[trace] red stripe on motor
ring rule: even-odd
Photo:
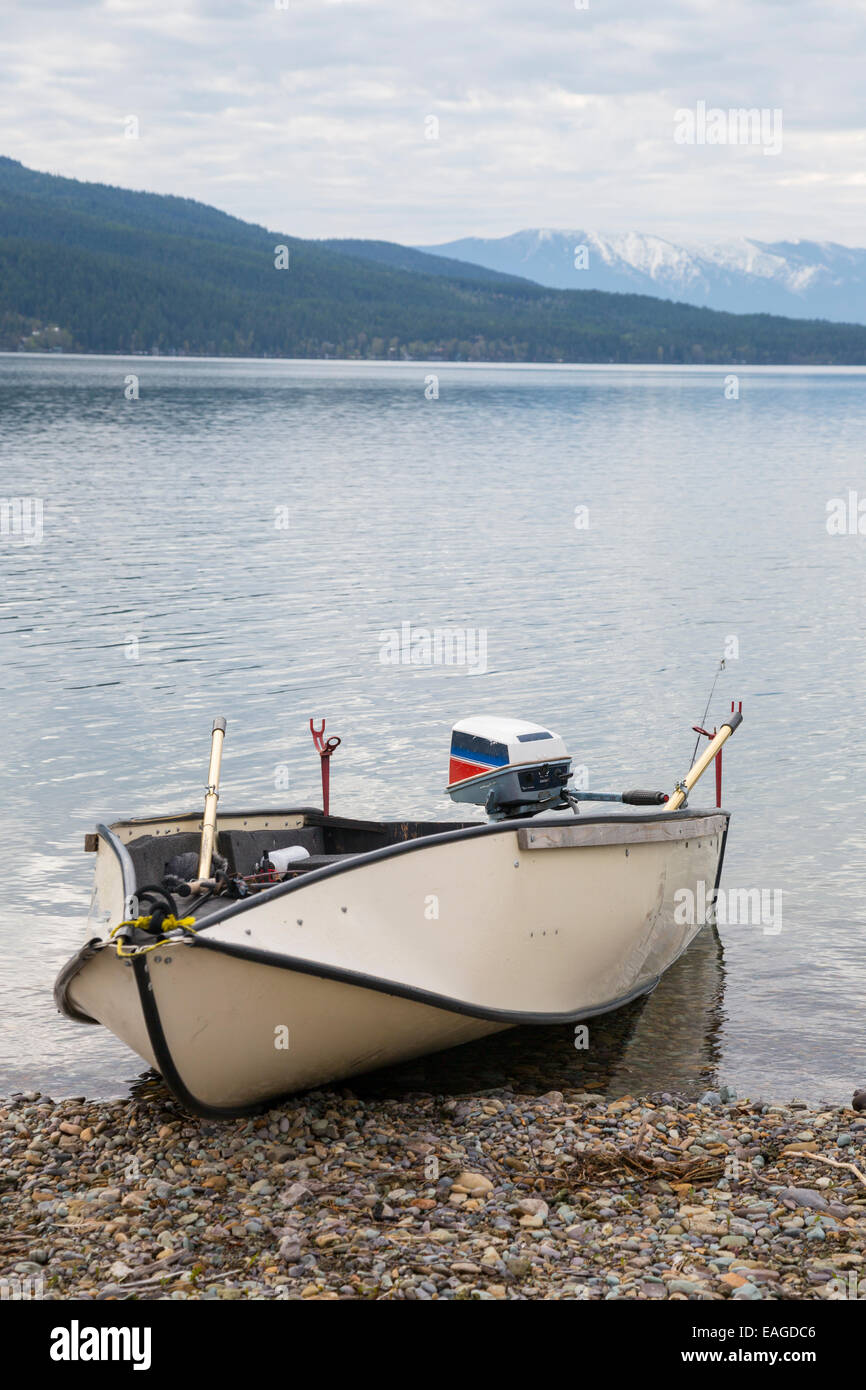
[[[483,765],[473,764],[451,757],[449,771],[449,784],[453,784],[492,770],[494,770]]]

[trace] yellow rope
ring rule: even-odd
[[[155,941],[147,945],[135,947],[131,950],[124,950],[120,938],[115,943],[118,957],[127,958],[146,953],[166,944],[170,939],[166,934]],[[196,919],[192,917],[177,919],[174,915],[170,914],[163,919],[162,927],[170,931],[178,928],[195,935],[193,925]],[[152,914],[124,921],[119,924],[110,931],[109,935],[112,940],[123,928],[129,927],[142,929],[148,927],[152,919]]]

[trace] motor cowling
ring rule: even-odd
[[[448,793],[454,801],[482,805],[492,820],[534,815],[543,811],[570,806],[565,789],[572,772],[572,762],[562,738],[548,729],[520,720],[491,716],[481,716],[460,721],[452,727]]]

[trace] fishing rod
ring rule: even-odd
[[[582,792],[567,794],[572,804],[578,801],[615,802],[633,805],[665,805],[667,811],[675,811],[685,805],[689,792],[714,760],[716,764],[716,805],[721,806],[721,758],[723,746],[743,721],[741,701],[736,712],[732,701],[730,716],[718,730],[709,731],[704,727],[719,676],[727,666],[723,657],[716,671],[706,704],[701,725],[692,726],[697,735],[689,771],[671,794],[638,790],[619,794]],[[701,736],[707,737],[710,741],[701,758],[696,759]]]
[[[726,662],[724,656],[720,661],[714,677],[707,701],[704,713],[700,722],[702,726],[706,723],[707,717],[716,685],[718,678],[722,671],[726,669]],[[698,734],[690,762],[694,764],[697,754],[701,735],[707,732],[698,726],[693,726],[694,731]]]
[[[697,737],[692,754],[690,772],[684,780],[677,784],[675,795],[679,792],[675,803],[671,801],[670,810],[685,804],[689,788],[693,786],[712,761],[715,761],[716,805],[722,807],[722,746],[742,720],[742,704],[740,700],[735,713],[735,703],[731,701],[731,713],[736,718],[729,720],[718,730],[714,727],[712,731],[705,727],[719,675],[726,669],[726,659],[722,657],[715,673],[700,724],[692,726]],[[696,761],[701,737],[705,737],[711,742],[700,760]],[[720,740],[719,735],[726,728],[730,731]]]

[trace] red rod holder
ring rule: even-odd
[[[326,722],[324,717],[321,722],[321,728],[317,730],[314,726],[314,721],[311,717],[309,724],[315,747],[321,759],[321,768],[323,811],[325,816],[329,816],[329,775],[330,759],[334,752],[341,742],[340,737],[332,736],[325,741],[324,736]]]
[[[714,760],[715,764],[716,802],[717,809],[722,807],[722,759],[723,749],[720,748]],[[693,726],[693,731],[712,740],[719,731],[715,728],[711,732],[699,726]],[[738,712],[742,714],[742,700],[736,703]],[[735,702],[731,701],[731,713],[735,712]]]

